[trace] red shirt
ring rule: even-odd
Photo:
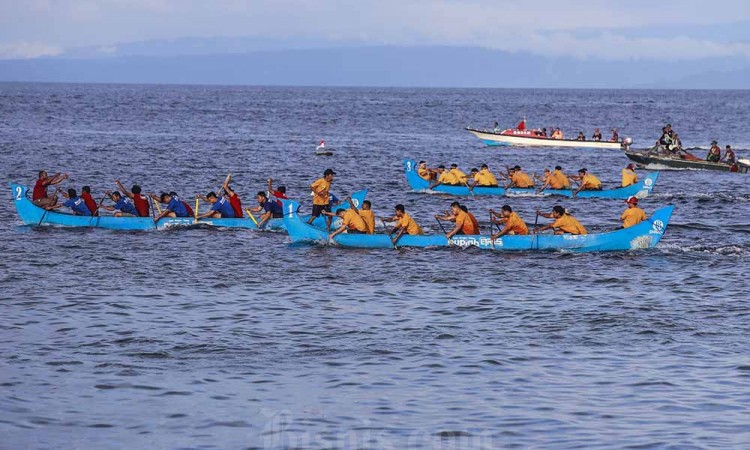
[[[284,199],[288,200],[288,197],[283,193],[279,191],[275,191],[272,193],[275,198],[280,199]],[[281,201],[277,199],[277,203],[279,206],[283,206]]]
[[[230,196],[228,196],[229,201],[230,205],[233,209],[235,218],[242,218],[243,216],[241,201],[238,195],[234,194],[236,195]]]
[[[98,216],[98,210],[96,201],[93,198],[90,193],[86,192],[82,192],[80,197],[83,199],[85,204],[93,216]]]
[[[47,192],[47,188],[48,184],[44,184],[46,180],[38,179],[34,187],[33,191],[32,200],[39,200],[48,197]]]
[[[133,202],[137,212],[140,217],[149,217],[149,204],[145,196],[138,194],[133,194]]]

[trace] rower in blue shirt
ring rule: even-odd
[[[158,216],[154,218],[155,223],[163,217],[190,217],[191,215],[188,211],[183,201],[173,192],[168,193],[164,192],[158,197],[150,194],[153,198],[163,204],[166,204],[166,208]]]
[[[118,191],[111,192],[107,190],[106,195],[116,204],[113,206],[102,205],[101,207],[109,211],[116,211],[114,215],[116,217],[130,216],[137,217],[139,216],[134,204],[126,197],[125,197]]]
[[[63,194],[64,198],[65,197],[69,199],[62,204],[60,204],[48,209],[56,209],[60,208],[64,206],[68,207],[72,210],[74,215],[87,216],[92,216],[91,212],[86,205],[84,200],[78,196],[75,189],[72,188],[67,190],[67,195]]]
[[[251,212],[256,213],[263,212],[258,223],[258,228],[261,228],[266,222],[272,218],[283,218],[283,210],[277,201],[269,201],[265,192],[261,191],[257,193],[257,199],[259,206],[250,209]]]
[[[210,192],[206,195],[205,199],[212,204],[211,210],[197,217],[199,218],[235,218],[234,211],[228,199],[222,196],[217,196],[216,192]]]

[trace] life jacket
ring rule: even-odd
[[[139,217],[148,217],[150,213],[150,207],[146,197],[140,194],[133,194],[133,200],[134,206],[137,212]]]

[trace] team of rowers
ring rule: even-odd
[[[133,185],[129,192],[119,180],[114,181],[119,190],[106,192],[99,202],[94,199],[89,186],[82,186],[80,197],[74,187],[63,191],[58,187],[51,196],[47,191],[50,186],[57,185],[68,178],[68,174],[57,173],[51,176],[45,171],[40,171],[32,193],[32,203],[47,210],[53,210],[65,207],[70,208],[73,214],[84,216],[98,216],[101,209],[113,212],[115,217],[152,217],[155,223],[166,217],[218,218],[243,218],[243,208],[239,195],[230,187],[231,175],[227,177],[218,192],[211,191],[204,196],[196,195],[196,210],[174,192],[164,192],[157,196],[153,193],[143,194],[140,185]],[[286,199],[286,189],[283,185],[274,190],[272,178],[267,180],[267,191],[259,191],[256,196],[258,206],[244,209],[260,228],[270,219],[283,217],[280,199]],[[199,215],[198,207],[200,199],[211,204],[209,211]],[[113,205],[103,205],[105,199],[110,199]],[[62,203],[58,202],[58,193],[66,200]],[[261,215],[256,220],[253,213]]]
[[[419,161],[417,168],[417,172],[420,177],[431,182],[429,188],[432,189],[439,185],[460,186],[465,186],[472,190],[476,187],[500,187],[496,176],[509,181],[502,186],[506,189],[511,188],[536,188],[534,178],[541,183],[540,192],[546,189],[560,189],[571,190],[571,180],[579,185],[573,192],[573,196],[583,190],[602,190],[602,184],[600,180],[585,168],[580,169],[577,175],[566,175],[561,166],[556,166],[554,170],[545,169],[542,177],[531,176],[524,172],[519,165],[512,167],[506,167],[507,175],[500,172],[496,175],[491,172],[487,164],[482,164],[480,169],[472,168],[469,175],[458,168],[457,164],[451,164],[450,169],[440,164],[436,169],[428,168],[425,161]],[[631,163],[621,171],[621,187],[626,187],[638,183],[638,177],[635,171],[635,165]]]
[[[140,186],[134,184],[129,192],[119,180],[114,181],[120,191],[106,191],[104,197],[97,203],[92,196],[90,186],[84,186],[80,197],[72,187],[66,193],[57,188],[52,196],[48,194],[48,188],[67,179],[69,175],[58,173],[49,177],[46,171],[40,171],[32,195],[33,203],[47,210],[69,207],[75,215],[96,216],[101,208],[113,212],[116,217],[152,217],[155,222],[165,217],[224,218],[243,218],[243,210],[239,196],[230,186],[231,175],[227,176],[218,193],[211,191],[206,196],[196,195],[196,211],[174,192],[144,195]],[[315,218],[325,215],[327,228],[330,232],[333,217],[341,218],[340,226],[330,234],[331,239],[342,232],[374,234],[376,220],[370,201],[365,200],[359,208],[349,197],[349,208],[339,207],[332,213],[332,207],[338,204],[338,200],[330,191],[336,173],[330,168],[324,171],[323,176],[310,185],[313,201],[312,215],[307,223],[312,223]],[[270,219],[284,217],[280,199],[287,199],[285,186],[279,186],[278,191],[274,189],[270,178],[267,182],[267,192],[261,191],[257,193],[258,206],[245,210],[260,228]],[[442,228],[442,221],[454,222],[454,227],[449,231],[444,230],[448,239],[458,234],[473,235],[480,234],[478,221],[465,205],[453,201],[450,210],[441,215],[434,215]],[[491,226],[498,226],[499,231],[491,235],[493,240],[505,235],[529,235],[528,226],[509,205],[503,205],[499,213],[490,209]],[[557,234],[587,234],[586,229],[561,206],[556,205],[549,214],[537,211],[537,216],[554,219],[551,224],[536,228],[533,232],[541,232],[551,229]],[[422,229],[406,211],[403,204],[396,204],[393,216],[382,218],[383,224],[395,223],[390,235],[397,234],[392,238],[394,245],[404,233],[412,235],[424,234]],[[637,198],[631,197],[627,200],[628,208],[620,218],[625,228],[632,226],[646,219],[644,211],[637,206]],[[198,202],[201,198],[211,204],[210,211],[198,215]],[[62,203],[58,203],[57,192],[67,199]],[[103,205],[103,201],[108,197],[115,205]],[[159,212],[158,217],[150,207],[149,200]],[[258,222],[251,213],[262,213]],[[492,175],[483,164],[484,176]],[[517,165],[510,177],[521,171]],[[441,175],[451,172],[443,169]]]

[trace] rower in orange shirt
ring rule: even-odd
[[[622,180],[621,187],[626,187],[638,183],[638,176],[635,171],[635,165],[631,162],[626,168],[622,169]]]
[[[602,185],[600,180],[594,175],[589,173],[586,168],[583,168],[578,171],[578,176],[570,176],[569,178],[579,183],[578,189],[573,192],[574,197],[578,193],[583,190],[602,190]]]
[[[635,196],[630,196],[626,201],[628,206],[619,219],[623,222],[622,228],[627,228],[635,225],[647,219],[645,213],[642,209],[638,207],[638,200]]]
[[[437,169],[437,172],[439,175],[435,183],[429,186],[429,190],[441,184],[451,185],[453,186],[462,185],[458,177],[450,171],[446,169],[444,165],[440,165]]]
[[[442,216],[440,215],[435,215],[435,218],[439,220],[445,220],[454,221],[456,225],[453,229],[445,235],[449,239],[457,234],[470,235],[478,234],[478,230],[475,226],[468,213],[463,210],[459,202],[453,202],[451,205],[451,211],[447,214]]]
[[[341,219],[341,226],[335,231],[329,235],[329,239],[331,239],[337,235],[345,231],[352,233],[368,233],[368,228],[363,218],[353,209],[348,209],[338,208],[335,214],[337,216]],[[323,214],[326,215],[331,214],[324,211]]]
[[[550,229],[554,229],[554,234],[559,235],[567,233],[577,235],[586,235],[587,231],[575,218],[568,214],[561,205],[555,205],[551,213],[543,213],[537,210],[537,214],[543,217],[556,219],[553,223],[535,229],[535,232],[541,232]]]
[[[511,207],[508,205],[503,205],[499,214],[490,208],[490,215],[492,222],[499,225],[504,223],[505,227],[497,233],[492,235],[491,239],[495,240],[499,237],[506,235],[528,235],[529,231],[527,226],[517,213],[513,212]]]
[[[404,233],[411,235],[419,235],[423,234],[422,228],[415,222],[410,215],[405,212],[405,208],[403,204],[397,204],[395,207],[395,214],[392,218],[382,219],[385,222],[397,222],[391,234],[392,233],[397,231],[397,235],[392,239],[394,246]]]
[[[510,177],[510,182],[505,189],[514,187],[521,188],[534,188],[534,183],[530,176],[523,172],[520,166],[516,165],[513,169],[508,169]]]
[[[364,200],[362,203],[362,208],[358,209],[354,203],[351,197],[347,197],[347,201],[348,201],[352,209],[360,215],[364,221],[367,227],[367,234],[373,234],[375,226],[375,217],[373,212],[371,209],[371,202],[368,200]]]

